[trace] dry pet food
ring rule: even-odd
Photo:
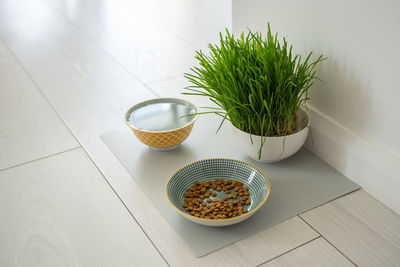
[[[226,219],[241,215],[249,211],[242,206],[252,204],[249,199],[250,193],[248,188],[244,187],[242,182],[234,180],[215,179],[213,180],[202,182],[197,181],[188,189],[184,195],[183,208],[192,215],[196,217],[208,219]],[[223,191],[227,195],[218,200],[217,193],[222,193]]]

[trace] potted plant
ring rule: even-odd
[[[252,158],[264,162],[275,162],[293,155],[302,147],[308,134],[310,118],[304,106],[309,99],[309,90],[316,78],[316,65],[324,59],[321,54],[315,61],[311,60],[312,52],[311,51],[303,62],[300,55],[294,55],[292,47],[288,45],[284,37],[282,45],[278,40],[278,34],[272,35],[269,23],[266,39],[259,33],[242,34],[238,40],[227,30],[225,38],[220,33],[220,45],[208,45],[210,52],[207,56],[200,50],[195,53],[200,67],[191,68],[192,73],[185,73],[185,77],[192,83],[184,94],[208,97],[218,107],[208,107],[209,111],[198,114],[215,113],[223,118],[220,127],[226,119],[231,122],[232,136],[236,139],[235,144],[246,154]]]

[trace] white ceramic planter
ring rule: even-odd
[[[270,163],[279,161],[289,157],[296,153],[305,143],[309,130],[310,121],[308,113],[305,110],[301,109],[298,113],[296,121],[299,126],[298,132],[287,136],[277,137],[270,137],[262,138],[261,136],[251,135],[251,139],[249,133],[240,130],[231,124],[231,135],[235,144],[241,152],[253,159],[261,162]],[[259,151],[262,141],[265,141],[261,154],[261,158],[259,158]]]

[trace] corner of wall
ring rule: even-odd
[[[400,214],[400,203],[398,199],[400,184],[400,158],[381,148],[351,131],[313,106],[309,105],[309,111],[311,119],[311,134],[306,143],[307,148],[326,162],[344,175],[360,185],[366,191],[397,213]]]

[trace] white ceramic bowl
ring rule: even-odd
[[[240,130],[231,124],[231,135],[235,145],[244,154],[255,160],[266,163],[271,163],[280,161],[291,156],[301,149],[305,142],[309,131],[310,120],[308,114],[304,109],[300,109],[298,113],[297,120],[299,123],[299,130],[295,133],[290,135],[278,137],[263,137],[255,135],[251,135],[248,133]],[[263,141],[264,143],[261,154],[261,158],[259,158],[259,150]]]

